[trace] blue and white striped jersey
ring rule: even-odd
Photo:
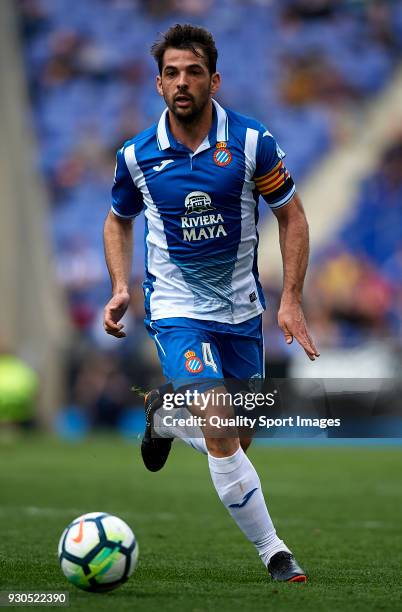
[[[170,131],[166,108],[158,123],[127,142],[118,152],[115,179],[112,191],[112,211],[122,218],[135,218],[143,209],[145,214],[145,280],[143,284],[147,318],[154,320],[175,316],[230,323],[240,323],[260,314],[266,306],[258,278],[257,261],[258,233],[258,200],[260,193],[273,209],[288,204],[295,191],[295,186],[282,161],[283,153],[268,130],[257,121],[223,108],[213,100],[213,122],[210,132],[194,153],[176,141]]]

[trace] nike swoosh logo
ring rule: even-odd
[[[74,542],[79,543],[82,541],[83,537],[83,528],[84,520],[81,520],[79,524],[79,530],[78,535],[74,538],[73,539]]]
[[[254,488],[246,494],[245,495],[241,503],[231,504],[230,503],[229,508],[241,508],[245,506],[257,489],[258,488]]]
[[[163,160],[159,166],[154,166],[153,169],[154,171],[158,172],[162,170],[169,164],[174,162],[174,160],[173,159],[169,159],[167,160]]]

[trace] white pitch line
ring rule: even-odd
[[[72,520],[76,517],[86,513],[85,509],[79,508],[59,508],[28,506],[3,506],[0,510],[0,517],[5,517],[18,514],[31,517],[67,517]],[[177,519],[178,515],[173,513],[162,512],[156,513],[140,513],[133,511],[119,511],[118,513],[139,523],[146,523],[159,521],[164,522],[169,522]],[[378,520],[365,520],[361,521],[343,521],[338,525],[343,529],[391,529],[396,531],[400,531],[400,524],[394,524]],[[302,526],[306,528],[316,528],[325,530],[331,525],[335,525],[335,520],[331,520],[327,523],[323,524],[313,519],[297,518],[284,518],[276,517],[274,522],[281,525],[296,526]],[[184,521],[191,517],[187,512],[180,515]],[[213,520],[212,516],[208,517]]]
[[[26,506],[11,506],[5,507],[3,506],[0,510],[0,516],[9,516],[19,513],[23,515],[32,517],[71,516],[72,520],[76,517],[88,512],[89,511],[82,508],[56,508],[48,507]],[[125,510],[118,513],[127,517],[131,517],[138,521],[144,522],[165,521],[165,522],[175,520],[176,514],[164,512],[156,513],[141,513]],[[105,511],[107,510],[101,509],[100,511]]]
[[[343,521],[339,524],[339,528],[346,529],[391,529],[396,531],[400,531],[400,525],[377,520],[366,520],[362,521]],[[323,524],[312,519],[292,518],[293,519],[279,518],[275,518],[274,523],[283,525],[308,527],[326,530],[331,524],[331,529],[335,521],[333,520]]]

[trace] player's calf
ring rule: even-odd
[[[205,437],[206,444],[209,454],[215,457],[226,457],[234,455],[239,448],[240,442],[238,437],[225,437],[221,438],[209,437]]]

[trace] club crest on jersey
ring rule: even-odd
[[[215,209],[212,205],[211,198],[207,193],[200,191],[195,191],[188,194],[185,199],[186,215],[194,213],[201,213],[209,211]]]
[[[196,352],[189,350],[184,355],[186,359],[185,366],[188,372],[195,374],[202,372],[204,368],[203,364],[200,358],[196,356]]]
[[[216,146],[216,150],[214,151],[213,158],[215,163],[220,167],[224,167],[230,164],[232,160],[232,156],[231,152],[227,148],[226,142],[217,142]]]

